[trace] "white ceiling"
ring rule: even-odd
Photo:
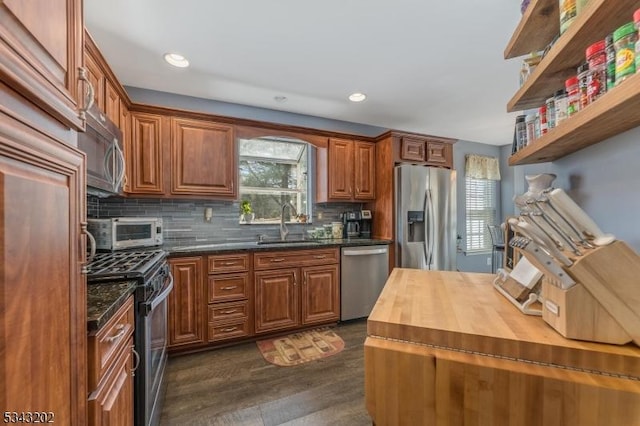
[[[293,0],[108,0],[84,0],[86,25],[114,72],[124,85],[377,126],[497,145],[511,144],[513,136],[514,115],[506,113],[506,104],[518,88],[519,60],[503,60],[503,51],[520,18],[519,0],[333,0],[315,1]],[[162,60],[165,52],[178,52],[190,60],[191,66],[185,69],[172,68]],[[346,96],[355,91],[365,92],[369,97],[362,103],[350,103]],[[287,96],[287,102],[277,103],[274,96]]]

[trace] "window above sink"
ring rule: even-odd
[[[265,136],[251,139],[239,139],[239,171],[240,183],[239,188],[241,204],[248,201],[251,207],[250,216],[245,215],[240,217],[240,223],[269,224],[279,223],[283,205],[289,203],[294,206],[298,216],[294,217],[288,208],[285,212],[287,222],[298,222],[299,217],[310,218],[312,213],[310,168],[313,147],[307,142],[295,138],[272,136]]]

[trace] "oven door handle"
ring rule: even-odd
[[[166,299],[172,290],[174,285],[174,281],[173,277],[170,273],[168,276],[169,282],[165,287],[161,293],[150,302],[145,302],[141,305],[146,315],[152,311]]]

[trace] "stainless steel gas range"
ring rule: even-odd
[[[135,377],[134,405],[135,409],[135,424],[139,426],[159,425],[162,401],[164,397],[163,377],[167,359],[167,298],[173,287],[173,281],[166,258],[166,253],[162,250],[137,250],[135,251],[122,251],[96,254],[88,266],[88,285],[101,281],[130,280],[137,280],[138,284],[134,293],[135,315],[135,350],[140,356],[140,361]]]

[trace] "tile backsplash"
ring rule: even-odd
[[[200,200],[177,200],[137,198],[100,198],[87,196],[87,217],[92,218],[102,218],[126,216],[143,217],[161,217],[163,221],[165,243],[218,242],[247,241],[255,241],[260,233],[270,238],[279,238],[279,224],[239,224],[239,202]],[[289,238],[301,238],[308,229],[341,220],[340,215],[343,211],[361,209],[363,205],[355,203],[323,203],[313,205],[312,223],[304,224],[286,224],[290,232]],[[204,210],[208,207],[213,208],[213,215],[210,222],[205,221]]]

